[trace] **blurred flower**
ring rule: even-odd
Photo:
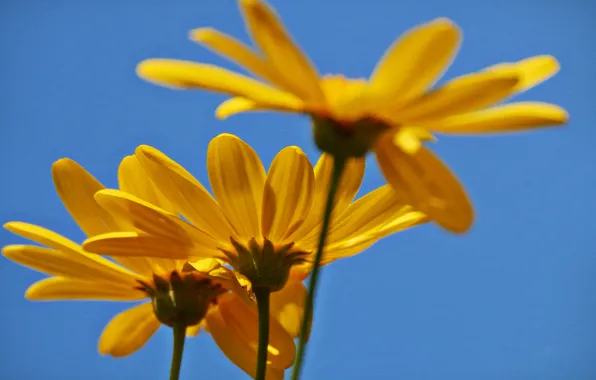
[[[202,259],[189,266],[186,261],[165,258],[115,257],[111,260],[87,252],[78,244],[56,233],[42,227],[21,222],[8,222],[4,228],[44,246],[10,245],[3,248],[3,255],[13,261],[52,276],[32,285],[25,293],[29,300],[92,300],[125,301],[150,300],[116,315],[104,329],[99,342],[99,353],[116,357],[126,356],[141,348],[162,324],[171,325],[182,320],[188,327],[187,334],[196,335],[202,327],[211,334],[221,349],[235,364],[253,376],[258,338],[257,312],[253,301],[248,298],[250,283],[240,275],[225,267],[217,259]],[[52,174],[57,191],[64,204],[81,229],[90,237],[111,231],[134,230],[134,226],[107,213],[94,200],[94,193],[105,188],[82,167],[70,159],[62,159],[53,164]],[[156,189],[144,172],[136,157],[130,156],[124,159],[119,168],[119,184],[121,189],[173,212],[172,206]],[[294,359],[295,347],[291,337],[277,322],[273,321],[271,327],[269,379],[283,379],[283,370],[291,365]]]
[[[114,218],[136,226],[134,232],[114,232],[92,237],[84,243],[85,250],[115,256],[190,259],[200,257],[211,257],[225,261],[251,280],[253,288],[267,286],[272,290],[271,313],[293,336],[297,336],[303,311],[305,290],[301,281],[305,278],[317,247],[332,158],[324,154],[313,169],[306,155],[297,147],[286,147],[276,155],[267,174],[255,150],[235,136],[223,133],[210,142],[207,155],[208,173],[215,198],[184,168],[159,151],[149,146],[141,146],[136,149],[135,155],[158,190],[182,214],[183,218],[122,191],[104,189],[96,194],[96,201]],[[364,171],[364,159],[349,159],[340,184],[322,264],[359,253],[383,237],[427,221],[426,216],[405,204],[388,184],[352,202],[360,186]],[[258,277],[252,272],[254,268],[245,268],[248,262],[254,263]]]
[[[556,58],[549,56],[537,56],[514,63],[499,64],[480,71],[458,77],[437,88],[432,87],[452,61],[460,45],[461,32],[453,22],[443,17],[409,30],[388,49],[369,79],[351,79],[338,75],[319,76],[315,68],[294,42],[273,10],[262,0],[239,0],[247,29],[259,50],[254,50],[235,39],[210,28],[196,29],[191,34],[191,38],[238,64],[261,80],[255,79],[211,65],[168,59],[150,59],[139,64],[137,71],[143,79],[174,88],[203,89],[225,93],[234,96],[217,107],[216,115],[221,119],[240,112],[267,110],[307,114],[313,119],[315,141],[321,149],[334,155],[361,156],[372,149],[388,182],[404,193],[407,201],[446,229],[458,233],[467,231],[473,223],[473,208],[463,187],[447,166],[422,144],[433,139],[433,133],[460,134],[484,134],[510,132],[565,123],[568,117],[566,111],[555,105],[537,102],[523,102],[494,106],[511,96],[529,89],[554,75],[560,69]]]

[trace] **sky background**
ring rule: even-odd
[[[323,273],[303,379],[575,379],[596,379],[596,235],[592,216],[596,213],[596,118],[594,89],[596,85],[595,6],[588,1],[354,0],[271,0],[288,27],[322,72],[343,73],[352,77],[367,77],[388,45],[407,28],[440,16],[450,17],[464,29],[464,45],[445,79],[503,61],[512,61],[536,54],[553,54],[560,60],[563,69],[556,77],[516,99],[548,101],[564,106],[572,115],[568,127],[497,137],[441,137],[432,148],[446,160],[465,184],[478,212],[475,226],[466,237],[453,236],[430,224],[387,238],[360,255],[332,264]],[[151,144],[171,156],[208,186],[204,157],[210,139],[223,132],[235,133],[255,148],[267,167],[280,148],[298,144],[314,162],[319,155],[311,141],[308,120],[295,115],[261,114],[239,115],[221,123],[212,116],[223,96],[201,92],[176,92],[146,83],[135,77],[135,65],[144,58],[169,57],[203,61],[236,68],[188,39],[189,29],[208,25],[248,41],[237,5],[233,0],[122,1],[4,0],[0,1],[0,161],[0,221],[21,220],[48,227],[78,242],[85,239],[55,194],[50,169],[52,162],[64,156],[78,161],[108,187],[115,187],[118,162],[141,144]],[[120,360],[97,354],[98,336],[112,316],[130,306],[125,303],[79,302],[31,302],[24,299],[25,288],[45,276],[0,257],[0,358],[0,378],[30,380],[129,379],[164,380],[168,375],[172,333],[164,327],[136,354]],[[208,334],[187,342],[181,379],[245,379],[245,375],[225,358]],[[361,193],[381,186],[385,182],[374,161],[370,159]],[[25,241],[2,229],[0,246]]]

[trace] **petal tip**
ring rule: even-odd
[[[215,112],[215,117],[219,120],[225,120],[231,116],[231,115],[227,110],[222,108],[223,107],[218,107]]]
[[[230,133],[221,133],[211,140],[210,145],[215,142],[226,141],[224,140],[230,141],[243,142],[239,137]]]
[[[250,7],[259,6],[260,4],[260,0],[240,0],[240,4],[244,7]]]
[[[72,170],[84,170],[80,164],[73,160],[69,158],[65,157],[66,158],[61,158],[55,161],[52,165],[52,175],[55,182],[57,176],[66,172],[70,172]]]
[[[197,28],[190,31],[189,35],[191,40],[195,41],[196,42],[205,42],[211,39],[218,32],[213,28],[207,27],[203,27],[201,28]]]
[[[162,152],[155,148],[151,146],[147,145],[139,145],[135,150],[135,154],[142,164],[142,159],[145,158],[155,162],[163,160],[165,156]]]
[[[14,223],[17,223],[12,221],[11,222],[7,222],[3,224],[3,228],[8,230],[10,231],[12,226],[13,226]]]
[[[452,20],[446,17],[440,17],[430,21],[427,25],[432,26],[438,30],[436,31],[447,32],[451,32],[457,34],[461,34],[461,28]]]

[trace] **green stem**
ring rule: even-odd
[[[172,359],[170,373],[170,380],[179,380],[180,371],[186,336],[186,324],[176,323],[173,327],[173,332],[174,338]]]
[[[270,288],[260,287],[254,289],[255,296],[257,301],[259,324],[259,334],[258,349],[256,375],[255,380],[264,380],[266,376],[267,364],[267,357],[269,341],[269,326],[270,304]]]
[[[300,373],[306,349],[306,345],[308,338],[308,332],[314,306],[314,300],[323,251],[325,245],[335,198],[346,162],[345,158],[338,157],[334,157],[332,174],[329,186],[328,193],[319,240],[318,246],[312,271],[306,298],[304,315],[301,324],[300,337],[297,350],[296,358],[291,379],[298,380],[300,376]]]

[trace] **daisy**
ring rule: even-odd
[[[170,59],[150,59],[138,64],[137,72],[143,79],[173,88],[211,90],[232,96],[217,108],[216,116],[223,119],[239,112],[268,110],[309,115],[313,121],[315,142],[322,150],[338,157],[364,156],[368,151],[373,151],[387,181],[411,204],[444,228],[455,233],[463,233],[471,227],[474,217],[473,207],[461,183],[448,167],[423,144],[434,139],[434,133],[457,134],[488,134],[510,132],[566,123],[568,115],[562,108],[548,103],[526,102],[496,105],[509,97],[527,90],[554,75],[560,69],[557,60],[551,56],[536,56],[513,63],[498,64],[476,72],[458,77],[437,88],[432,87],[452,61],[459,47],[461,31],[450,19],[440,18],[413,28],[405,33],[389,48],[368,79],[353,79],[338,75],[321,75],[293,40],[272,8],[263,0],[239,0],[248,31],[257,47],[252,48],[229,36],[210,28],[196,29],[191,34],[191,38],[236,63],[256,77],[252,78],[213,65]]]
[[[254,377],[257,345],[257,311],[248,295],[250,284],[244,277],[234,272],[215,259],[196,260],[191,267],[185,261],[165,258],[121,257],[105,258],[85,251],[80,245],[57,233],[42,227],[22,222],[10,222],[3,225],[6,229],[41,245],[10,245],[3,248],[3,255],[13,261],[51,276],[30,286],[25,295],[29,300],[73,300],[144,301],[117,315],[108,323],[99,340],[99,353],[116,357],[128,356],[141,348],[162,324],[174,327],[174,334],[182,335],[179,341],[184,343],[184,333],[195,336],[202,327],[210,333],[225,355],[246,372]],[[104,188],[96,179],[77,163],[69,159],[60,159],[52,167],[54,183],[62,202],[85,234],[90,237],[111,231],[134,230],[134,226],[109,214],[94,201],[94,194]],[[144,172],[136,156],[129,156],[122,161],[118,173],[120,189],[173,212],[172,206],[159,192]],[[295,347],[291,336],[273,319],[270,325],[269,366],[268,379],[282,379],[284,370],[290,366],[294,359]]]

